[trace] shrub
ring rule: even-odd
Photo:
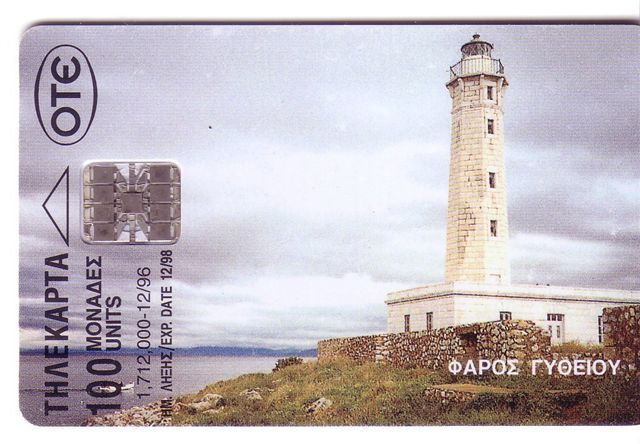
[[[287,358],[282,358],[277,360],[275,368],[273,370],[274,372],[293,365],[298,365],[303,363],[303,359],[299,357],[285,357]]]
[[[545,396],[520,391],[509,394],[481,393],[474,398],[469,404],[469,408],[481,412],[496,412],[505,411],[520,418],[529,418],[537,422],[542,422],[559,416],[561,409]]]
[[[640,379],[616,375],[599,380],[590,384],[586,402],[581,407],[580,424],[631,424],[636,425],[640,424],[640,383]]]
[[[550,348],[553,353],[567,354],[578,353],[597,353],[603,351],[603,346],[599,344],[584,344],[574,340],[559,345],[555,345]]]

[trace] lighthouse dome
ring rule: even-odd
[[[462,57],[465,58],[475,56],[482,56],[491,57],[491,53],[493,46],[491,43],[481,40],[479,34],[474,34],[472,40],[466,43],[461,47]]]

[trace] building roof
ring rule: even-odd
[[[494,297],[505,297],[522,299],[588,302],[604,302],[640,304],[640,291],[609,289],[565,287],[542,285],[518,284],[496,284],[461,282],[435,284],[389,293],[385,302],[391,304],[451,295],[464,295]]]

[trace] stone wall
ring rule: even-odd
[[[640,373],[640,305],[631,305],[608,308],[603,309],[604,345],[604,355],[606,359],[620,359],[622,369],[631,373]]]
[[[550,356],[550,338],[548,333],[539,328],[532,321],[514,320],[482,323],[453,327],[448,327],[436,330],[376,335],[323,340],[318,343],[318,358],[320,362],[339,357],[351,359],[359,363],[370,362],[387,362],[396,366],[416,366],[436,369],[445,367],[452,360],[464,361],[470,359],[517,359],[521,362]]]
[[[376,357],[381,353],[385,335],[372,335],[368,336],[364,336],[323,340],[318,342],[317,355],[319,360],[325,360],[329,358],[341,357],[350,359],[358,363],[372,362],[376,361]]]

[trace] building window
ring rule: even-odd
[[[493,87],[491,86],[487,86],[487,99],[489,100],[493,100]]]
[[[491,188],[495,188],[496,186],[496,176],[495,172],[489,172],[489,187]]]
[[[494,120],[492,119],[488,119],[487,122],[487,130],[488,134],[494,134]]]
[[[512,313],[507,311],[501,311],[500,314],[500,319],[501,321],[506,320],[512,320]]]
[[[433,312],[430,312],[426,313],[426,330],[432,330],[433,328]]]
[[[554,313],[550,313],[548,314],[547,315],[547,320],[549,321],[564,322],[564,314]],[[559,340],[561,337],[561,332],[562,330],[560,325],[556,325],[556,336]],[[549,326],[551,336],[553,336],[553,333],[552,326]]]
[[[603,318],[602,316],[598,316],[598,341],[599,343],[603,343],[603,333],[604,331]]]
[[[497,220],[490,220],[490,233],[492,237],[497,237]]]
[[[410,315],[408,314],[406,315],[404,315],[404,330],[405,332],[409,332],[410,330]]]

